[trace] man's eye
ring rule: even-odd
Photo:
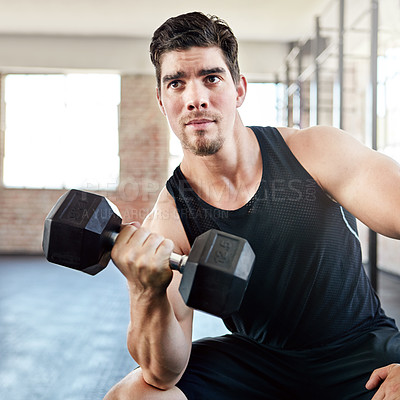
[[[174,89],[179,88],[181,86],[181,82],[179,81],[173,81],[169,84],[169,88],[170,87]]]
[[[207,81],[210,83],[218,83],[220,80],[220,78],[214,75],[209,76],[207,77]]]

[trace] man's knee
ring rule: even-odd
[[[151,400],[166,400],[170,399],[177,400],[186,398],[180,390],[176,388],[166,391],[159,390],[149,385],[144,381],[141,369],[137,368],[129,374],[114,386],[112,388],[106,395],[103,400],[135,400],[139,399],[142,400],[146,399]]]
[[[141,369],[137,368],[122,379],[121,381],[114,385],[104,398],[104,400],[133,400],[141,398],[140,394],[147,385],[144,380],[142,374]]]

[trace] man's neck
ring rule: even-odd
[[[248,202],[253,196],[257,190],[262,176],[262,163],[261,154],[257,139],[252,131],[242,125],[232,136],[227,138],[220,150],[215,155],[200,157],[186,151],[180,168],[193,189],[203,200],[217,208],[233,210],[239,208]]]

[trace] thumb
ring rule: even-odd
[[[374,389],[375,388],[379,386],[387,377],[389,373],[390,367],[391,366],[386,366],[381,368],[374,370],[365,386],[368,390]]]

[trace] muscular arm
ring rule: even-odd
[[[147,383],[161,389],[167,389],[175,385],[185,370],[190,355],[191,345],[193,311],[185,305],[178,291],[180,279],[180,273],[171,271],[168,264],[169,256],[173,248],[175,252],[183,254],[189,252],[189,245],[175,208],[174,202],[167,192],[163,190],[152,213],[146,219],[142,228],[138,229],[134,226],[128,226],[123,229],[113,249],[113,259],[115,263],[127,279],[130,298],[130,310],[131,318],[128,330],[127,342],[130,353],[142,368],[143,376]],[[173,243],[169,240],[163,238],[173,238]]]
[[[400,238],[400,215],[398,211],[400,204],[400,166],[392,159],[378,152],[371,150],[346,133],[335,128],[319,126],[297,131],[286,129],[280,130],[288,145],[300,162],[313,177],[328,195],[342,205],[357,218],[372,229],[384,235],[394,238]]]

